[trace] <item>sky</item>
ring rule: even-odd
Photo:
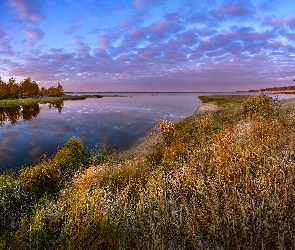
[[[293,85],[295,76],[295,0],[172,0],[38,0],[0,0],[0,77],[6,81],[13,76],[18,82],[29,77],[43,87],[56,86],[59,81],[66,91],[132,92],[141,91],[228,91],[259,89],[268,87]]]

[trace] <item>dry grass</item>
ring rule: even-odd
[[[135,160],[119,161],[112,157],[102,163],[96,163],[82,171],[70,171],[75,174],[65,186],[60,187],[53,197],[48,196],[47,192],[32,203],[31,213],[20,214],[13,227],[7,222],[3,227],[0,246],[16,249],[295,249],[295,140],[295,112],[290,106],[287,111],[264,95],[260,95],[232,104],[209,114],[191,117],[179,122],[164,136],[168,138],[151,153]],[[0,177],[1,210],[2,216],[14,207],[14,199],[26,199],[16,195],[17,191],[31,171],[43,172],[39,170],[26,170],[18,177],[4,175]],[[38,173],[33,179],[37,179]]]

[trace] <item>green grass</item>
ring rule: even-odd
[[[77,96],[63,95],[65,96],[57,97],[40,97],[32,98],[14,99],[10,99],[0,100],[0,107],[22,106],[27,105],[31,105],[41,103],[47,103],[59,101],[72,100],[83,100],[87,98],[101,98],[104,96],[98,95],[85,95]]]
[[[216,103],[227,103],[228,107],[209,114],[190,117],[176,123],[170,133],[165,133],[166,140],[153,151],[144,157],[132,160],[120,160],[108,149],[87,152],[79,140],[73,139],[51,159],[24,170],[17,176],[7,174],[0,176],[0,207],[1,223],[0,246],[4,249],[8,248],[13,249],[295,249],[295,110],[289,105],[287,109],[264,95],[239,99],[219,100],[215,97]]]
[[[244,101],[250,96],[248,95],[209,95],[207,96],[199,96],[199,98],[203,103],[207,103],[212,102],[216,103],[216,104],[221,106],[230,104],[233,105],[239,104]]]

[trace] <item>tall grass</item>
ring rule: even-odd
[[[104,159],[102,164],[86,157],[80,143],[76,142],[74,147],[66,146],[69,150],[65,158],[57,155],[50,161],[26,170],[16,177],[5,175],[1,176],[1,216],[9,214],[15,207],[14,202],[23,202],[30,205],[29,213],[18,212],[15,225],[6,220],[0,242],[0,246],[16,249],[295,249],[295,111],[289,107],[287,111],[264,94],[231,103],[223,104],[222,108],[210,114],[193,116],[177,123],[169,133],[165,133],[166,141],[144,157],[134,160],[119,161],[113,157]],[[78,149],[81,155],[72,161],[67,158]],[[32,187],[24,194],[19,194],[22,185]],[[58,172],[54,167],[50,168],[46,164],[59,165]],[[89,167],[84,166],[88,160]]]

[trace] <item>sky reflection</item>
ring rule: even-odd
[[[68,139],[74,136],[80,138],[86,146],[101,144],[111,145],[115,148],[120,149],[126,149],[147,136],[160,118],[176,121],[185,117],[193,114],[197,108],[201,104],[197,94],[166,94],[142,95],[143,94],[130,97],[108,97],[97,99],[88,99],[80,101],[67,101],[60,107],[44,105],[40,105],[38,110],[35,106],[35,116],[26,115],[27,119],[22,118],[13,124],[6,120],[0,129],[0,173],[11,168],[16,170],[20,169],[23,165],[30,165],[36,163],[44,153],[50,157],[56,150],[57,146],[63,146]]]

